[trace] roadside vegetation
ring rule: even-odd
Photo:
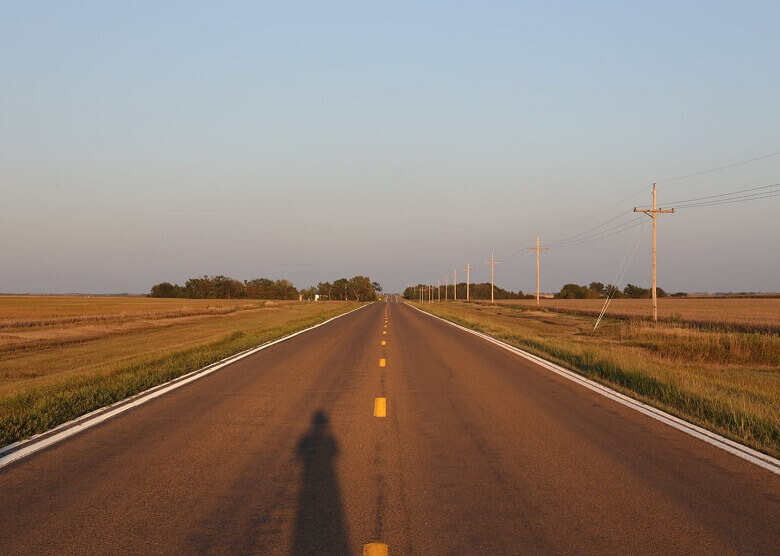
[[[15,442],[239,352],[313,325],[360,306],[358,302],[306,302],[238,300],[160,299],[133,297],[0,296],[0,446]]]
[[[597,330],[593,331],[594,317],[547,310],[538,310],[522,302],[502,304],[452,302],[448,303],[414,303],[420,308],[451,321],[488,334],[520,348],[545,358],[676,415],[776,457],[780,456],[780,338],[777,333],[733,331],[729,329],[735,317],[724,310],[722,328],[701,328],[683,323],[664,323],[657,325],[635,318],[606,318]],[[773,318],[765,311],[770,328],[780,325],[780,313],[775,312]],[[739,304],[747,301],[774,304],[776,300],[751,300],[733,300]],[[686,300],[696,303],[706,300]]]
[[[750,298],[664,297],[658,299],[659,318],[664,324],[684,326],[726,332],[732,331],[780,334],[780,297],[751,297]],[[592,299],[542,299],[542,306],[544,310],[584,316],[598,316],[604,304],[604,299]],[[650,320],[650,302],[646,299],[629,299],[621,298],[610,301],[607,315],[613,319],[634,320]],[[518,307],[530,310],[535,309],[535,301],[531,300],[502,301],[502,303],[515,303]]]

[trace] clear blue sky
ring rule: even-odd
[[[650,203],[649,191],[593,219],[579,222],[655,181],[780,151],[780,2],[418,2],[400,3],[72,2],[0,1],[0,253],[0,292],[145,292],[154,282],[220,273],[240,278],[287,277],[299,286],[364,273],[395,292],[407,283],[436,280],[471,261],[477,282],[490,279],[484,262],[494,250],[498,260],[531,244],[539,231],[544,243],[576,234],[638,204]],[[780,196],[762,201],[692,209],[664,217],[659,228],[659,284],[669,290],[780,290]],[[543,290],[557,290],[564,282],[612,281],[631,237],[631,231],[600,241],[544,253]],[[780,156],[661,186],[660,200],[686,199],[780,182]],[[532,291],[536,273],[531,256],[497,266],[497,284]],[[641,246],[625,281],[649,285],[649,237]]]

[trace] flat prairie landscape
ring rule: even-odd
[[[780,332],[780,298],[771,297],[749,298],[718,298],[696,297],[680,298],[664,297],[658,299],[659,319],[666,321],[686,322],[692,324],[712,325],[743,330],[769,331]],[[604,299],[541,299],[541,309],[588,315],[598,315],[604,304]],[[607,315],[613,317],[647,319],[651,313],[651,299],[613,299],[609,304]],[[499,304],[519,305],[524,307],[535,308],[535,300],[525,299],[523,300],[500,300]]]
[[[569,368],[693,422],[776,456],[780,455],[780,336],[780,299],[763,298],[759,299],[661,299],[666,315],[682,315],[656,325],[646,320],[650,307],[649,299],[620,299],[615,301],[597,330],[593,330],[597,314],[605,300],[542,300],[542,310],[536,310],[533,300],[503,301],[494,305],[484,302],[414,303],[421,308],[452,321],[486,333]]]
[[[356,302],[323,302],[267,301],[247,299],[165,299],[137,297],[36,296],[0,296],[0,445],[34,434],[66,420],[237,352],[317,323],[358,306]]]

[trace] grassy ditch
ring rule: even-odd
[[[426,311],[456,323],[487,334],[542,357],[687,420],[776,457],[780,455],[780,338],[772,334],[711,332],[667,325],[653,326],[643,323],[609,320],[593,333],[593,318],[555,313],[514,309],[506,306],[488,306],[462,303],[416,304]]]
[[[174,343],[173,336],[157,336],[157,344],[146,348],[154,351],[137,354],[134,361],[114,364],[107,368],[94,368],[75,360],[76,372],[48,377],[43,381],[15,382],[13,388],[0,395],[0,447],[45,431],[70,420],[143,391],[247,349],[309,327],[359,306],[358,303],[333,303],[289,305],[280,313],[258,313],[234,320],[204,321],[180,323],[172,332],[180,344],[191,333],[191,346],[183,349],[169,349]],[[123,340],[131,343],[143,334],[135,330]],[[60,355],[63,366],[73,362],[65,352]],[[111,345],[90,346],[98,354]],[[203,335],[204,326],[208,326],[208,337]],[[148,353],[165,354],[152,357]],[[158,330],[152,330],[151,334],[159,334]]]

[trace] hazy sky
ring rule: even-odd
[[[475,282],[490,279],[485,262],[493,250],[499,261],[533,243],[538,231],[544,243],[577,234],[650,200],[649,190],[592,219],[581,221],[660,179],[700,171],[780,151],[780,4],[776,2],[388,2],[383,6],[365,2],[25,2],[0,2],[0,292],[146,292],[153,283],[219,273],[239,278],[288,277],[298,286],[365,273],[394,292],[406,284],[440,279],[471,261]],[[780,196],[760,201],[691,209],[662,217],[659,228],[659,284],[670,291],[780,290]],[[557,290],[564,282],[612,281],[631,238],[633,230],[599,241],[544,253],[542,290]],[[661,203],[780,183],[780,155],[729,169],[659,185]],[[496,283],[512,289],[534,290],[535,266],[531,255],[496,266]],[[624,280],[649,286],[649,229]]]

